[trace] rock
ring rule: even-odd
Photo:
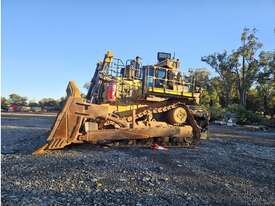
[[[82,203],[82,198],[79,197],[75,199],[76,201],[80,203],[81,201]]]
[[[119,188],[114,191],[116,192],[122,192],[122,190],[123,189]]]
[[[17,201],[19,199],[15,196],[9,196],[9,198],[14,199],[12,200]]]
[[[164,177],[159,180],[165,181],[168,181],[170,179],[168,177]]]
[[[128,179],[122,178],[120,178],[119,181],[126,182],[127,180]]]
[[[143,177],[142,180],[144,182],[146,182],[150,180],[150,178],[148,177]]]
[[[37,191],[36,190],[32,190],[32,194],[36,195],[37,193]]]
[[[17,182],[16,180],[15,185],[20,185],[21,184],[18,180]]]
[[[96,186],[97,188],[102,187],[102,183],[98,182],[96,182]]]
[[[94,182],[97,182],[97,178],[94,178],[90,181]]]
[[[230,184],[226,183],[225,182],[225,186],[229,189],[231,189],[230,186]]]

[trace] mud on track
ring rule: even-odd
[[[61,151],[53,152],[44,156],[32,156],[31,152],[46,141],[47,133],[55,117],[39,116],[2,116],[1,136],[2,178],[1,186],[2,198],[2,205],[149,205],[275,205],[275,132],[254,132],[243,130],[239,128],[228,128],[214,125],[210,127],[210,140],[203,141],[196,149],[170,149],[166,151],[153,151],[149,149],[135,148],[105,148],[88,145],[77,145]]]

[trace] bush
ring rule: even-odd
[[[264,117],[262,117],[261,120],[261,124],[267,126],[268,127],[275,128],[275,118],[272,118],[268,119]]]
[[[256,123],[260,122],[260,116],[254,112],[251,111],[246,109],[241,105],[235,104],[231,105],[225,110],[232,113],[236,115],[237,120],[237,124],[249,124]]]
[[[210,107],[209,110],[210,115],[210,119],[211,121],[218,120],[223,120],[225,115],[225,111],[220,107]]]

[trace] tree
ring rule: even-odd
[[[208,89],[209,85],[209,71],[205,68],[198,68],[194,70],[194,81],[195,85],[206,90]]]
[[[9,104],[8,100],[4,97],[1,97],[1,109],[6,110],[9,108]]]
[[[66,100],[66,97],[61,97],[59,100],[59,108],[63,108],[65,104]]]
[[[92,82],[87,82],[83,85],[83,89],[84,88],[88,90],[89,90],[91,83]]]
[[[27,99],[26,97],[22,97],[16,94],[10,94],[9,97],[9,102],[12,104],[16,104],[18,106],[27,106]]]
[[[221,100],[225,95],[222,91],[223,86],[222,85],[222,80],[218,77],[213,77],[210,81],[210,86],[209,90],[210,98],[210,105],[211,107],[220,108],[221,106]]]
[[[209,107],[210,98],[208,93],[209,81],[209,71],[205,68],[190,68],[189,70],[189,74],[186,78],[187,81],[191,83],[191,89],[196,91],[200,90],[201,95],[200,96],[200,103],[205,106],[208,107]]]
[[[224,52],[220,53],[216,53],[208,55],[201,58],[202,61],[207,63],[208,64],[218,73],[220,77],[223,82],[223,93],[225,97],[225,106],[229,106],[231,99],[231,95],[234,84],[235,77],[233,71],[233,69],[238,63],[235,55],[229,55],[226,50]]]
[[[38,103],[33,100],[31,102],[30,100],[28,106],[31,107],[38,107],[39,105],[39,103]]]
[[[39,101],[39,105],[43,108],[48,107],[52,109],[53,110],[58,110],[59,108],[59,102],[52,98],[44,98]]]
[[[272,113],[275,111],[271,112],[272,108],[274,110],[275,105],[272,101],[272,97],[275,96],[275,52],[261,52],[259,56],[260,58],[259,65],[261,68],[260,72],[258,73],[257,80],[257,87],[258,95],[262,98],[264,115],[265,114]]]
[[[202,88],[207,90],[209,83],[209,71],[205,68],[191,68],[190,67],[188,76],[186,76],[187,81],[193,84],[195,84],[191,86]]]
[[[258,51],[262,46],[255,34],[256,34],[256,29],[252,29],[252,30],[245,28],[241,36],[241,40],[242,44],[237,50],[233,52],[232,56],[234,56],[234,61],[238,61],[238,65],[237,63],[233,68],[236,77],[236,81],[240,99],[240,104],[246,107],[247,93],[250,88],[255,81],[259,70],[259,59],[257,59],[257,55]]]
[[[255,88],[251,88],[248,92],[247,95],[247,99],[246,106],[247,110],[248,110],[256,112],[260,112],[260,114],[263,110],[263,105],[262,107],[263,100],[261,96],[259,96],[259,94],[258,89],[254,87]]]
[[[247,96],[249,90],[257,78],[257,76],[261,66],[260,63],[260,57],[257,56],[262,45],[256,36],[256,29],[252,29],[252,30],[245,28],[241,36],[241,40],[242,44],[238,49],[229,54],[225,51],[222,53],[215,53],[205,57],[202,57],[202,61],[203,61],[210,65],[219,75],[224,84],[223,89],[225,93],[225,106],[227,106],[231,103],[232,97],[232,93],[234,90],[234,86],[236,85],[239,97],[239,103],[245,107],[246,106]]]

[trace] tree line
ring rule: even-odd
[[[17,94],[10,94],[8,98],[2,97],[1,98],[1,109],[4,110],[8,110],[12,105],[16,105],[18,107],[41,107],[41,109],[51,110],[52,111],[56,111],[60,110],[63,106],[65,99],[66,98],[62,97],[59,99],[47,98],[43,98],[39,101],[38,102],[34,101],[28,101],[28,99]]]
[[[255,122],[261,117],[274,117],[275,113],[275,51],[265,51],[262,49],[263,45],[256,35],[256,29],[251,29],[245,28],[241,35],[240,42],[240,46],[230,52],[225,50],[221,52],[216,52],[202,57],[201,60],[209,65],[218,75],[210,78],[206,69],[193,69],[192,73],[194,77],[196,84],[202,88],[201,103],[208,108],[212,114],[212,119],[219,118],[227,112],[234,112],[244,116],[242,121]]]

